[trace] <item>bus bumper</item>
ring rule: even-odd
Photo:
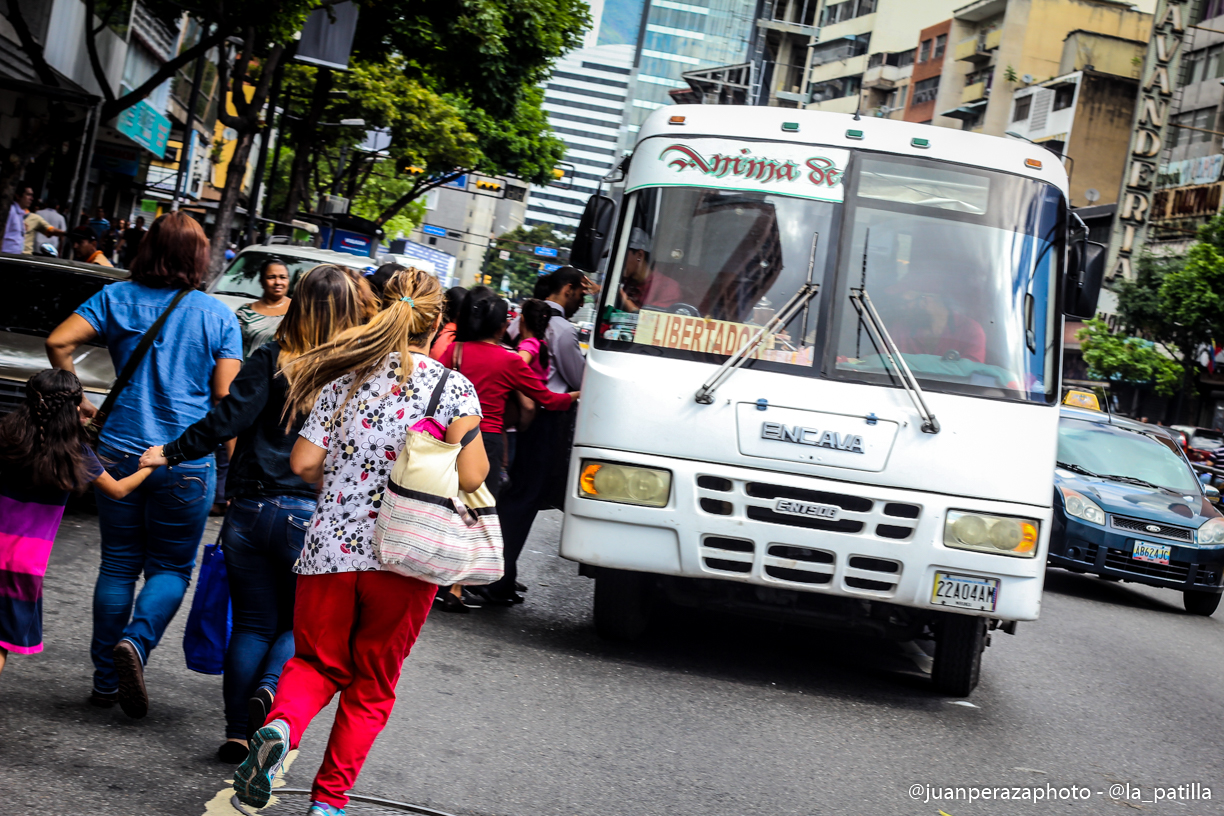
[[[1052,508],[965,498],[604,449],[576,446],[571,463],[560,555],[589,566],[695,579],[708,579],[903,606],[935,613],[958,613],[1010,621],[1034,620],[1039,616],[1052,514]],[[1025,517],[1040,523],[1040,538],[1036,557],[1026,558],[948,548],[943,543],[944,521],[949,509]],[[664,469],[672,473],[671,495],[665,508],[642,507],[581,497],[576,486],[583,458]],[[935,603],[936,573],[999,581],[992,609],[969,609]],[[840,506],[837,522],[775,512],[779,497]]]

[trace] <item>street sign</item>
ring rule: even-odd
[[[449,181],[440,186],[456,189],[466,190],[467,186],[467,182],[468,174],[463,174]]]
[[[447,231],[443,228],[431,225],[421,225],[421,231],[426,234],[441,237],[446,237]]]
[[[165,155],[171,127],[170,120],[144,99],[119,113],[116,122],[116,130],[160,159]]]
[[[507,250],[501,250],[498,256],[500,260],[505,261],[510,259],[510,252]]]
[[[554,258],[558,256],[558,252],[557,248],[550,247],[536,246],[533,251],[535,255],[545,257],[552,257]]]
[[[557,270],[561,268],[561,264],[544,264],[542,268],[545,273],[549,273]]]

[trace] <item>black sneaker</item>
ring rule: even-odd
[[[247,758],[249,751],[248,747],[240,742],[235,740],[226,740],[219,748],[216,754],[218,760],[227,764],[238,764]]]
[[[143,718],[148,712],[149,701],[143,675],[143,662],[137,649],[131,641],[124,639],[115,646],[113,652],[113,662],[119,677],[118,702],[125,714],[135,719]]]

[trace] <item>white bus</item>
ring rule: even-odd
[[[593,615],[604,637],[630,639],[642,634],[661,602],[737,611],[782,620],[857,628],[895,639],[934,639],[933,683],[946,694],[966,695],[976,686],[989,631],[1038,618],[1051,517],[1064,315],[1092,316],[1103,272],[1103,252],[1067,207],[1067,176],[1057,155],[1033,144],[884,119],[763,107],[672,106],[650,116],[617,179],[620,202],[599,194],[588,203],[572,258],[581,269],[607,269],[595,320],[570,466],[561,553],[596,581]]]

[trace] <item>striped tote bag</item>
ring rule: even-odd
[[[438,585],[475,585],[492,583],[502,577],[504,571],[501,530],[493,496],[483,485],[471,494],[458,489],[457,459],[463,445],[446,443],[441,437],[441,425],[433,418],[450,374],[447,369],[435,387],[424,418],[408,431],[404,451],[395,462],[378,516],[374,536],[374,551],[383,568]]]

